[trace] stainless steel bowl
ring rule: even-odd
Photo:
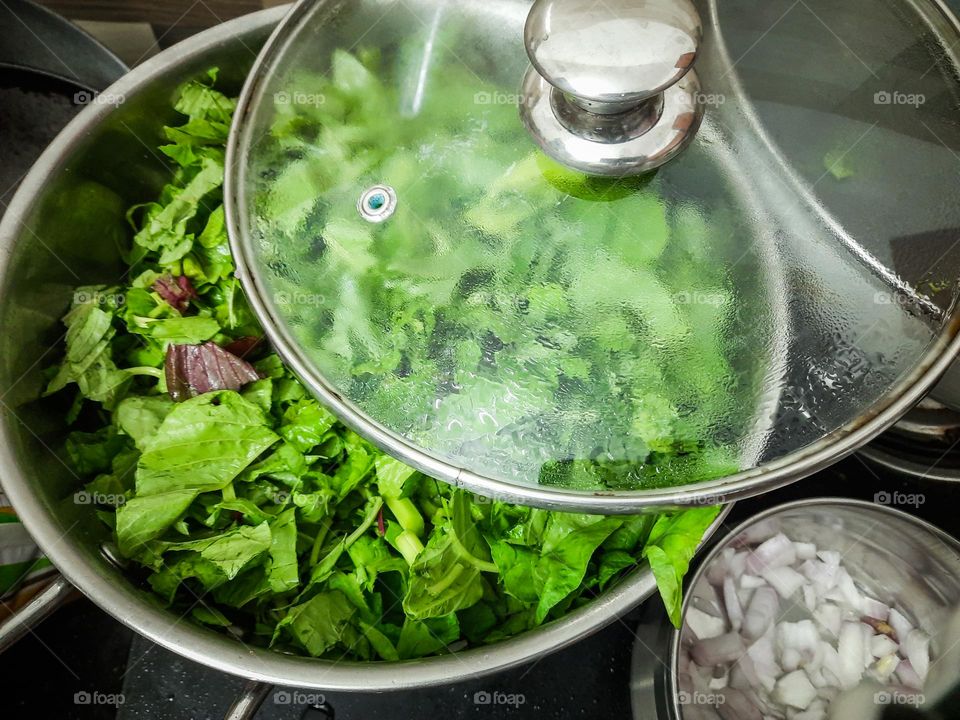
[[[931,654],[935,658],[951,649],[944,640],[943,631],[960,600],[960,542],[933,525],[899,510],[859,500],[827,497],[797,501],[770,508],[739,525],[711,549],[690,579],[683,611],[684,617],[698,591],[709,587],[707,575],[713,561],[728,547],[742,545],[747,534],[784,532],[792,541],[816,543],[818,549],[838,551],[850,576],[872,596],[898,606],[932,638]],[[650,621],[641,625],[634,651],[632,694],[634,718],[684,719],[679,701],[678,662],[684,633],[657,621],[661,613],[650,611]],[[708,707],[698,707],[704,718],[715,718]]]
[[[111,95],[124,98],[122,105],[90,104],[51,145],[22,184],[0,226],[0,321],[7,337],[0,354],[0,476],[16,510],[40,546],[68,580],[114,617],[162,646],[213,668],[259,681],[291,686],[365,692],[443,684],[508,668],[565,646],[602,627],[655,592],[655,580],[647,567],[635,571],[601,597],[557,621],[507,641],[450,655],[397,663],[331,662],[274,653],[195,625],[163,608],[155,595],[133,583],[100,552],[107,532],[89,510],[68,500],[81,483],[61,460],[63,409],[38,401],[43,385],[42,368],[55,360],[62,335],[60,320],[76,285],[117,281],[123,270],[113,238],[124,231],[126,207],[153,197],[169,175],[169,168],[155,150],[163,126],[176,120],[170,102],[176,86],[215,65],[221,68],[221,78],[237,92],[259,49],[285,10],[277,7],[229,22],[181,43],[143,64],[109,89]],[[63,582],[47,599],[56,599],[67,587]],[[84,202],[93,192],[101,199],[96,203]]]

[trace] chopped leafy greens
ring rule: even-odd
[[[654,517],[603,517],[552,512],[482,500],[428,478],[384,454],[347,429],[319,404],[269,350],[236,282],[224,232],[222,202],[223,146],[235,102],[214,88],[216,72],[182,87],[175,107],[188,118],[181,126],[167,129],[162,152],[172,160],[171,180],[155,202],[131,210],[132,242],[126,254],[132,274],[118,287],[79,288],[64,321],[68,329],[62,358],[46,392],[80,392],[65,452],[115,536],[119,548],[163,600],[213,628],[241,628],[249,642],[319,657],[396,660],[441,653],[462,641],[479,646],[531,629],[582,604],[648,557],[674,619],[680,608],[680,579],[716,508],[706,508]],[[562,312],[565,297],[545,289],[529,297],[531,313]],[[669,429],[652,422],[642,427],[652,450],[670,451]],[[570,477],[595,470],[565,467],[556,471]],[[575,378],[588,370],[571,366],[562,371]],[[99,501],[108,495],[119,500],[108,506]],[[362,247],[353,261],[364,263]]]

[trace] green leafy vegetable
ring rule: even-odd
[[[215,72],[182,87],[175,107],[189,119],[166,132],[162,151],[172,160],[171,179],[155,202],[131,211],[132,240],[125,257],[140,272],[123,287],[79,288],[64,321],[68,329],[62,361],[52,371],[48,395],[77,387],[66,454],[124,555],[146,574],[146,583],[166,602],[212,628],[241,627],[254,644],[321,657],[394,661],[445,652],[463,642],[479,646],[531,629],[583,603],[647,557],[675,620],[683,573],[715,509],[701,509],[661,516],[607,517],[558,513],[485,501],[428,478],[378,450],[338,422],[258,339],[263,335],[238,288],[226,242],[220,193],[224,144],[235,102],[214,89]],[[467,288],[435,287],[425,280],[424,300],[394,317],[399,334],[379,339],[364,325],[342,328],[341,349],[386,379],[404,356],[404,332],[428,332],[438,320],[427,311],[431,303]],[[668,457],[687,442],[674,435],[682,420],[666,400],[654,393],[639,398],[650,413],[635,412],[624,423],[650,451]],[[526,292],[529,312],[546,322],[612,290],[585,286],[580,300],[559,285],[542,284]],[[502,232],[525,213],[512,192],[539,170],[527,162],[512,177],[488,183],[484,202],[503,208],[486,231]],[[379,101],[367,69],[350,55],[337,55],[331,107],[362,96],[374,106]],[[307,177],[295,162],[275,182],[292,220],[310,210],[317,184],[334,182],[334,176]],[[552,480],[570,485],[624,477],[618,466],[587,461],[561,461],[550,467]],[[490,389],[482,382],[444,399],[438,412],[459,418]],[[371,237],[358,232],[351,247],[329,248],[344,263],[369,266]],[[599,346],[620,352],[624,318],[612,317],[591,329]],[[206,360],[230,352],[244,376],[225,390]],[[329,127],[323,141],[346,173],[356,171],[341,128]],[[164,373],[165,357],[202,359],[204,374]],[[449,349],[461,363],[482,363],[482,350],[453,338]],[[656,207],[644,205],[659,246],[668,232]],[[561,372],[570,379],[589,377],[591,364],[566,363]],[[645,257],[659,254],[663,247],[618,249]],[[412,369],[435,358],[408,358]],[[544,398],[518,396],[518,402],[537,404]],[[475,427],[464,429],[464,440],[479,437]],[[370,346],[360,354],[353,345],[357,338]],[[647,280],[632,276],[611,287]],[[487,320],[480,311],[463,322]],[[561,178],[585,193],[576,178]]]

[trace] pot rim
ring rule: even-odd
[[[496,644],[467,649],[462,652],[402,662],[340,662],[278,653],[264,648],[247,646],[240,640],[183,621],[159,605],[109,563],[93,554],[88,546],[70,543],[72,526],[65,529],[32,487],[36,479],[17,461],[11,423],[20,421],[9,406],[1,404],[7,418],[0,425],[0,456],[5,494],[40,548],[69,581],[107,613],[151,641],[186,658],[227,673],[279,685],[335,691],[382,691],[439,685],[504,670],[562,648],[614,621],[656,591],[656,582],[648,566],[636,569],[599,597],[558,620]],[[3,285],[20,227],[35,205],[34,201],[50,178],[63,170],[67,160],[113,109],[110,105],[92,103],[82,110],[51,143],[22,182],[0,224],[0,281]],[[152,81],[173,66],[195,60],[222,45],[278,23],[288,8],[275,7],[246,15],[211,28],[164,51],[140,65],[107,90],[130,99],[145,91]],[[705,534],[706,539],[719,528],[731,508],[725,506]]]

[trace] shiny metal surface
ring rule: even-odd
[[[696,602],[697,591],[710,588],[707,573],[713,561],[728,547],[742,544],[746,533],[763,529],[772,533],[781,531],[794,541],[815,543],[819,550],[838,551],[849,574],[864,590],[882,602],[895,604],[933,639],[931,650],[934,658],[951,649],[939,641],[944,624],[949,621],[960,598],[960,542],[935,526],[897,509],[864,501],[831,497],[823,497],[791,502],[768,509],[742,523],[712,547],[690,579],[683,612]],[[650,612],[651,621],[640,628],[634,654],[631,685],[634,718],[660,718],[664,720],[683,720],[678,683],[678,656],[686,634],[655,619],[663,614]],[[706,712],[704,717],[714,717],[709,708],[696,707]]]
[[[661,93],[681,79],[695,62],[702,34],[702,26],[696,9],[690,0],[612,0],[606,3],[589,0],[537,0],[530,10],[524,29],[524,42],[531,62],[539,74],[562,92],[582,100],[600,104],[634,104]]]
[[[779,77],[789,70],[764,62],[735,64],[742,51],[723,30],[738,29],[747,48],[751,37],[737,22],[744,14],[721,21],[718,3],[712,3],[698,72],[717,98],[688,154],[662,169],[656,178],[694,195],[707,185],[703,170],[716,160],[719,185],[729,182],[736,214],[749,217],[758,234],[743,241],[747,255],[761,256],[762,270],[753,274],[769,284],[777,331],[768,353],[774,363],[764,379],[769,381],[745,457],[757,459],[728,477],[687,486],[638,491],[580,490],[510,482],[477,468],[465,459],[443,457],[379,422],[318,366],[271,299],[269,279],[245,230],[249,218],[237,177],[228,177],[227,211],[234,251],[249,298],[277,349],[311,388],[345,422],[374,443],[426,473],[481,494],[544,507],[620,513],[699,502],[702,498],[738,499],[760,494],[820,470],[850,453],[893,424],[925,395],[960,348],[955,296],[958,259],[951,242],[936,241],[918,251],[909,246],[913,266],[901,266],[888,248],[900,233],[910,238],[934,223],[951,228],[953,209],[921,187],[930,170],[952,178],[954,160],[932,137],[914,141],[915,126],[869,96],[855,98],[857,113],[833,112],[825,104],[818,74],[829,70],[816,63],[772,117],[766,94],[783,87]],[[823,170],[824,158],[791,156],[809,147],[807,128],[817,119],[837,133],[852,133],[852,146],[872,127],[859,116],[864,114],[878,126],[868,159],[884,157],[883,166],[842,183]],[[958,28],[948,9],[924,2],[917,15],[904,18],[889,7],[889,14],[871,19],[871,28],[893,23],[904,48],[919,46],[917,25],[929,23],[931,37],[922,36],[924,49],[949,45]],[[765,61],[782,55],[797,63],[805,46],[792,41],[820,22],[799,12],[776,25],[785,35],[760,45]],[[523,24],[516,3],[499,3],[488,11],[465,5],[470,31],[483,38],[491,31],[482,23]],[[877,220],[876,196],[897,197],[909,191],[910,202]],[[243,169],[250,161],[242,136],[235,136],[230,148],[232,169]],[[879,55],[877,69],[892,72],[900,47],[871,46]],[[946,289],[932,298],[921,290],[933,267]],[[845,10],[823,2],[814,8],[835,23],[846,18]],[[496,48],[505,54],[496,68],[512,77],[517,62],[502,45]],[[265,90],[262,83],[251,83],[242,99],[248,106]],[[754,74],[772,85],[751,88]],[[801,133],[806,142],[790,142]],[[833,7],[840,17],[825,15]],[[905,189],[903,178],[915,178]]]
[[[58,609],[75,591],[73,585],[63,577],[57,577],[45,588],[35,596],[19,610],[0,625],[0,653],[5,651],[31,631],[33,627],[41,622],[50,614]]]
[[[263,704],[273,688],[272,684],[250,681],[245,686],[241,694],[229,709],[223,720],[249,720],[255,716],[259,708]]]
[[[550,157],[575,170],[596,176],[621,177],[646,173],[665,163],[686,147],[699,127],[702,116],[699,81],[690,70],[695,61],[703,32],[698,12],[689,0],[620,0],[610,3],[595,3],[588,0],[537,0],[529,12],[524,29],[524,44],[532,65],[525,74],[522,86],[521,118],[534,140]]]
[[[158,644],[209,667],[258,681],[295,687],[368,692],[442,684],[511,667],[567,645],[609,623],[657,591],[650,569],[640,568],[596,599],[558,621],[504,642],[451,655],[397,663],[330,662],[275,653],[197,625],[164,609],[154,594],[130,581],[104,554],[101,546],[109,534],[87,505],[79,506],[68,500],[82,483],[62,464],[57,451],[63,443],[63,410],[38,400],[45,382],[41,371],[61,339],[60,320],[76,285],[115,281],[125,269],[117,255],[116,233],[126,233],[124,214],[130,204],[153,198],[168,176],[169,167],[149,149],[162,140],[162,127],[177,120],[169,101],[179,84],[219,65],[221,82],[238,90],[261,45],[287,9],[278,7],[225,23],[168,49],[132,71],[109,90],[126,96],[123,105],[93,104],[86,108],[51,145],[25,179],[0,226],[0,321],[9,339],[0,353],[0,458],[5,492],[39,546],[70,582],[117,619]],[[114,200],[96,212],[77,199],[94,190]],[[726,510],[709,531],[713,533],[726,514]]]
[[[522,88],[523,102],[520,107],[521,117],[530,134],[544,152],[567,167],[591,175],[613,177],[623,177],[648,172],[668,162],[685,149],[695,135],[703,118],[704,107],[696,101],[701,89],[695,72],[689,72],[680,81],[663,92],[659,108],[650,105],[652,99],[642,103],[638,108],[614,115],[590,113],[557,98],[557,90],[531,67],[525,75]],[[650,108],[656,108],[660,111],[651,117]]]

